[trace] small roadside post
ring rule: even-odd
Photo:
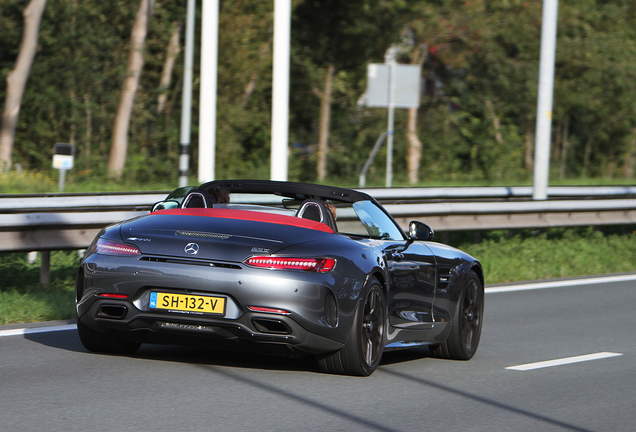
[[[65,176],[66,171],[73,168],[74,158],[74,147],[72,144],[64,143],[55,143],[53,151],[53,168],[60,170],[59,191],[62,192],[64,188]]]
[[[53,150],[53,159],[52,164],[53,168],[58,169],[60,173],[59,182],[59,191],[63,193],[64,187],[66,171],[73,168],[74,162],[74,145],[67,143],[55,143]],[[42,251],[41,254],[40,277],[40,285],[47,289],[50,285],[50,251]]]

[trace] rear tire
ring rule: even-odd
[[[137,342],[125,341],[114,336],[98,332],[88,327],[78,318],[77,327],[80,340],[83,346],[90,351],[96,352],[116,354],[134,354],[139,348],[141,344]]]
[[[452,320],[450,334],[444,343],[430,347],[430,351],[433,356],[439,358],[459,360],[468,360],[473,357],[477,349],[479,343],[482,327],[484,304],[484,289],[478,276],[474,271],[470,271],[463,288]]]
[[[384,348],[387,316],[386,303],[386,298],[381,285],[377,279],[370,278],[367,285],[369,287],[366,295],[359,303],[356,310],[353,327],[345,346],[339,351],[318,357],[318,363],[322,371],[330,373],[360,376],[368,376],[372,374],[380,362]]]

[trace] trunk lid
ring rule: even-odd
[[[280,215],[263,214],[258,212],[242,211],[223,212],[219,209],[191,209],[186,212],[178,210],[162,211],[121,223],[121,238],[127,243],[135,244],[140,250],[142,254],[233,262],[241,262],[249,256],[264,254],[274,254],[278,251],[289,246],[319,239],[333,234],[324,229],[326,225],[316,222]]]

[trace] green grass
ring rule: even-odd
[[[137,191],[169,191],[178,187],[178,179],[176,175],[160,177],[156,175],[150,179],[144,179],[134,173],[124,173],[120,179],[110,178],[106,172],[78,171],[71,170],[67,175],[64,189],[64,193],[83,193]],[[59,192],[59,171],[52,169],[42,171],[0,172],[0,194],[15,194],[54,193]],[[426,179],[415,185],[408,184],[404,179],[396,178],[393,183],[393,187],[462,187],[509,186],[532,186],[532,180],[490,181],[444,180]],[[570,178],[564,179],[550,178],[550,186],[587,186],[634,185],[634,179],[612,178]],[[350,184],[332,176],[321,183],[341,187],[358,188],[357,180]],[[384,187],[385,183],[384,176],[368,179],[366,187]],[[189,184],[198,184],[196,176],[190,175]]]
[[[4,276],[0,280],[0,325],[7,324],[67,319],[74,317],[74,283],[75,273],[80,260],[76,251],[53,251],[51,255],[51,285],[45,289],[40,284],[40,263],[39,259],[34,263],[28,263],[26,253],[0,253],[0,274]]]
[[[110,178],[106,175],[84,175],[69,173],[66,178],[63,193],[93,193],[102,192],[169,191],[178,187],[178,179],[168,178],[152,181],[140,181],[123,176],[119,179]],[[0,171],[0,194],[24,194],[59,193],[59,173],[56,169],[44,172],[26,171],[20,173],[13,171],[4,173]],[[190,176],[191,184],[199,184],[195,176]]]
[[[628,272],[636,271],[636,231],[622,234],[614,228],[599,230],[588,228],[555,228],[540,232],[525,230],[508,239],[503,231],[490,233],[487,239],[478,244],[463,243],[459,247],[479,259],[483,264],[487,284],[558,278]]]
[[[484,240],[479,245],[466,240],[473,237],[473,233],[459,234],[451,237],[451,242],[480,260],[484,267],[487,284],[589,275],[596,275],[636,271],[636,226],[625,233],[616,228],[605,228],[601,230],[586,228],[552,229],[545,231],[522,230],[509,239],[506,231],[491,231],[483,235]],[[79,259],[75,251],[59,251],[51,253],[51,286],[46,290],[39,285],[39,262],[27,263],[27,253],[0,254],[0,274],[5,275],[0,281],[0,325],[7,324],[65,319],[74,318],[74,279]]]

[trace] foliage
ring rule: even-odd
[[[536,103],[542,3],[523,0],[448,0],[407,1],[363,0],[342,1],[293,0],[290,114],[290,180],[314,181],[319,123],[319,95],[328,65],[335,64],[327,182],[353,184],[377,138],[386,130],[386,109],[358,106],[366,86],[366,63],[382,61],[388,46],[399,47],[399,62],[413,63],[423,56],[423,86],[417,132],[424,146],[420,178],[427,182],[517,183],[530,181]],[[40,30],[38,51],[27,84],[17,126],[13,160],[26,170],[48,172],[54,142],[73,142],[76,146],[76,167],[69,174],[69,182],[92,178],[107,179],[104,173],[110,147],[113,122],[123,83],[131,29],[139,2],[59,0],[47,3]],[[608,179],[633,178],[636,171],[636,31],[632,25],[636,12],[632,1],[562,0],[559,4],[558,36],[554,102],[551,177],[552,181],[594,177]],[[220,1],[216,177],[269,178],[273,1],[224,0]],[[156,0],[146,44],[145,63],[133,113],[124,181],[145,183],[159,181],[177,183],[183,52],[177,61],[165,108],[158,113],[159,82],[173,25],[181,23],[183,44],[185,1]],[[21,37],[23,0],[0,1],[0,76],[5,77],[15,64]],[[395,124],[395,182],[406,182],[406,112],[397,109]],[[195,43],[191,161],[197,161],[199,39]],[[367,177],[370,183],[379,183],[384,175],[385,149],[381,150]],[[94,182],[97,191],[109,188],[106,181]],[[5,88],[1,86],[0,100],[4,100]],[[191,163],[193,179],[197,163]]]
[[[0,173],[0,193],[45,193],[55,191],[58,186],[55,182],[52,177],[46,174],[38,172],[22,172],[13,171],[9,172],[4,172]]]

